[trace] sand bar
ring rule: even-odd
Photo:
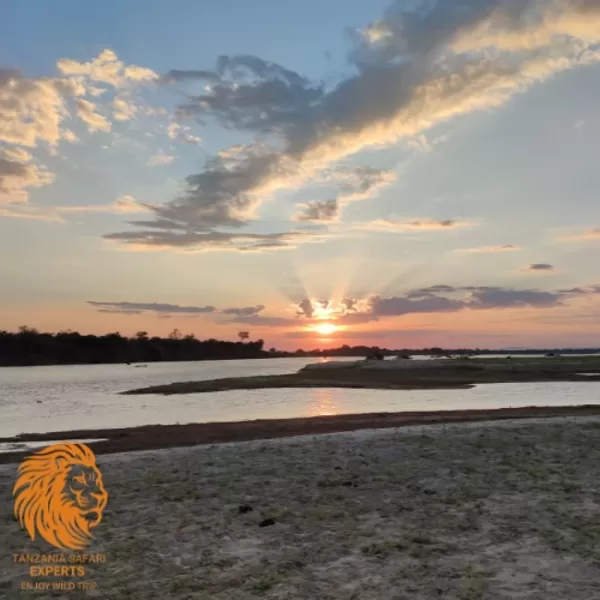
[[[585,381],[589,383],[600,381],[600,356],[571,357],[558,357],[479,358],[469,360],[459,359],[423,361],[419,360],[354,361],[329,363],[322,362],[307,366],[296,373],[277,375],[223,378],[212,380],[178,382],[128,390],[122,393],[129,395],[158,394],[167,395],[253,389],[280,388],[316,388],[421,389],[468,389],[477,384],[495,383],[568,381]]]

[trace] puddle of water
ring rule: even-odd
[[[38,449],[57,443],[65,442],[74,443],[90,443],[102,441],[105,441],[105,437],[101,439],[78,439],[76,440],[72,439],[56,441],[40,441],[22,442],[0,443],[0,453],[18,452]]]

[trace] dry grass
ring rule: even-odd
[[[102,456],[98,460],[110,495],[109,508],[90,551],[107,553],[107,563],[93,568],[97,597],[109,599],[292,600],[468,600],[489,599],[590,600],[600,597],[600,421],[594,417],[500,424],[433,426]],[[16,465],[0,467],[0,545],[3,549],[0,565],[0,597],[19,597],[14,584],[23,578],[24,569],[10,562],[10,553],[46,548],[28,543],[12,517],[10,493]],[[265,518],[275,519],[274,526],[258,527]],[[245,503],[254,509],[241,513],[238,508]]]

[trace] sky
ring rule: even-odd
[[[230,0],[218,2],[144,0],[43,3],[33,0],[4,2],[0,27],[0,329],[14,331],[23,324],[45,331],[166,335],[174,329],[200,338],[237,339],[240,330],[278,349],[311,349],[364,344],[392,348],[451,347],[600,347],[600,169],[596,166],[600,148],[600,2],[596,0],[307,0],[302,3]]]

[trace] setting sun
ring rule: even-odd
[[[322,335],[329,335],[336,332],[339,328],[337,326],[331,323],[324,323],[316,325],[313,329],[318,333]]]

